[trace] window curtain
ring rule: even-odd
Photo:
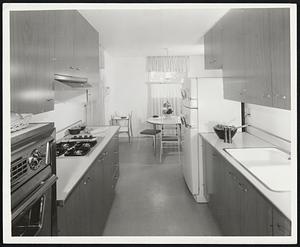
[[[151,71],[162,72],[172,72],[187,73],[188,69],[188,64],[189,57],[187,56],[149,56],[147,57],[146,70],[148,72],[153,72]]]
[[[180,115],[181,111],[181,84],[176,81],[175,78],[172,82],[172,78],[168,78],[164,83],[148,83],[148,105],[147,116],[162,115],[163,103],[167,101],[170,103],[173,110],[173,115]],[[185,74],[187,76],[189,60],[189,56],[150,56],[152,57],[147,57],[146,70],[148,74],[149,81],[151,81],[151,72],[164,72],[166,77],[168,76],[168,72]]]

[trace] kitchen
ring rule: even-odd
[[[293,243],[297,233],[296,193],[296,69],[295,8],[292,4],[267,6],[259,5],[240,6],[194,5],[185,4],[173,5],[51,5],[47,6],[8,4],[4,11],[5,31],[10,34],[5,37],[4,68],[4,91],[10,93],[4,97],[10,108],[4,108],[4,126],[12,126],[4,135],[12,149],[4,150],[4,159],[11,162],[11,168],[5,166],[3,180],[8,189],[2,195],[12,199],[3,205],[6,226],[3,238],[9,243],[45,240],[66,243],[70,240],[67,236],[77,236],[82,238],[71,238],[79,244],[92,239],[96,242],[126,242],[128,236],[159,236],[148,241],[212,243],[220,238],[227,243],[242,243],[245,236],[256,243]]]

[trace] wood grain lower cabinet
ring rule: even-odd
[[[53,62],[54,52],[54,11],[10,11],[10,74],[11,96],[11,111],[19,113],[31,113],[36,114],[54,109],[54,91],[53,76],[54,66]]]
[[[114,190],[114,160],[116,160],[113,150],[117,149],[115,139],[111,139],[105,148],[103,152],[100,153],[89,169],[73,190],[63,206],[57,206],[58,216],[58,236],[101,236],[105,226],[114,198],[115,193]]]
[[[208,205],[220,227],[224,235],[229,236],[279,236],[290,235],[290,221],[284,216],[239,172],[215,149],[205,141],[203,142],[204,150],[204,160],[206,188],[206,192],[209,196]]]
[[[90,209],[92,206],[91,194],[92,190],[90,180],[91,180],[90,176],[92,175],[89,171],[79,182],[71,193],[72,193],[63,207],[57,207],[58,223],[58,236],[82,236],[91,235],[91,218]]]
[[[274,207],[273,212],[273,235],[276,236],[291,236],[291,221],[288,219],[281,213],[276,209]]]

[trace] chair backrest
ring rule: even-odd
[[[167,124],[169,125],[162,125],[161,129],[162,133],[162,135],[174,136],[178,136],[179,134],[179,125],[177,124],[171,124],[173,125]]]
[[[116,115],[111,115],[111,125],[115,125],[119,126],[124,127],[132,128],[132,111],[128,114],[124,115],[120,115],[116,113],[114,114]]]

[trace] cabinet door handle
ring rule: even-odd
[[[286,99],[287,97],[286,96],[282,96],[282,99]]]
[[[49,102],[55,100],[53,99],[48,99],[45,101]]]
[[[78,67],[75,69],[79,71],[81,69]]]
[[[72,66],[69,67],[70,69],[74,69],[74,67]]]

